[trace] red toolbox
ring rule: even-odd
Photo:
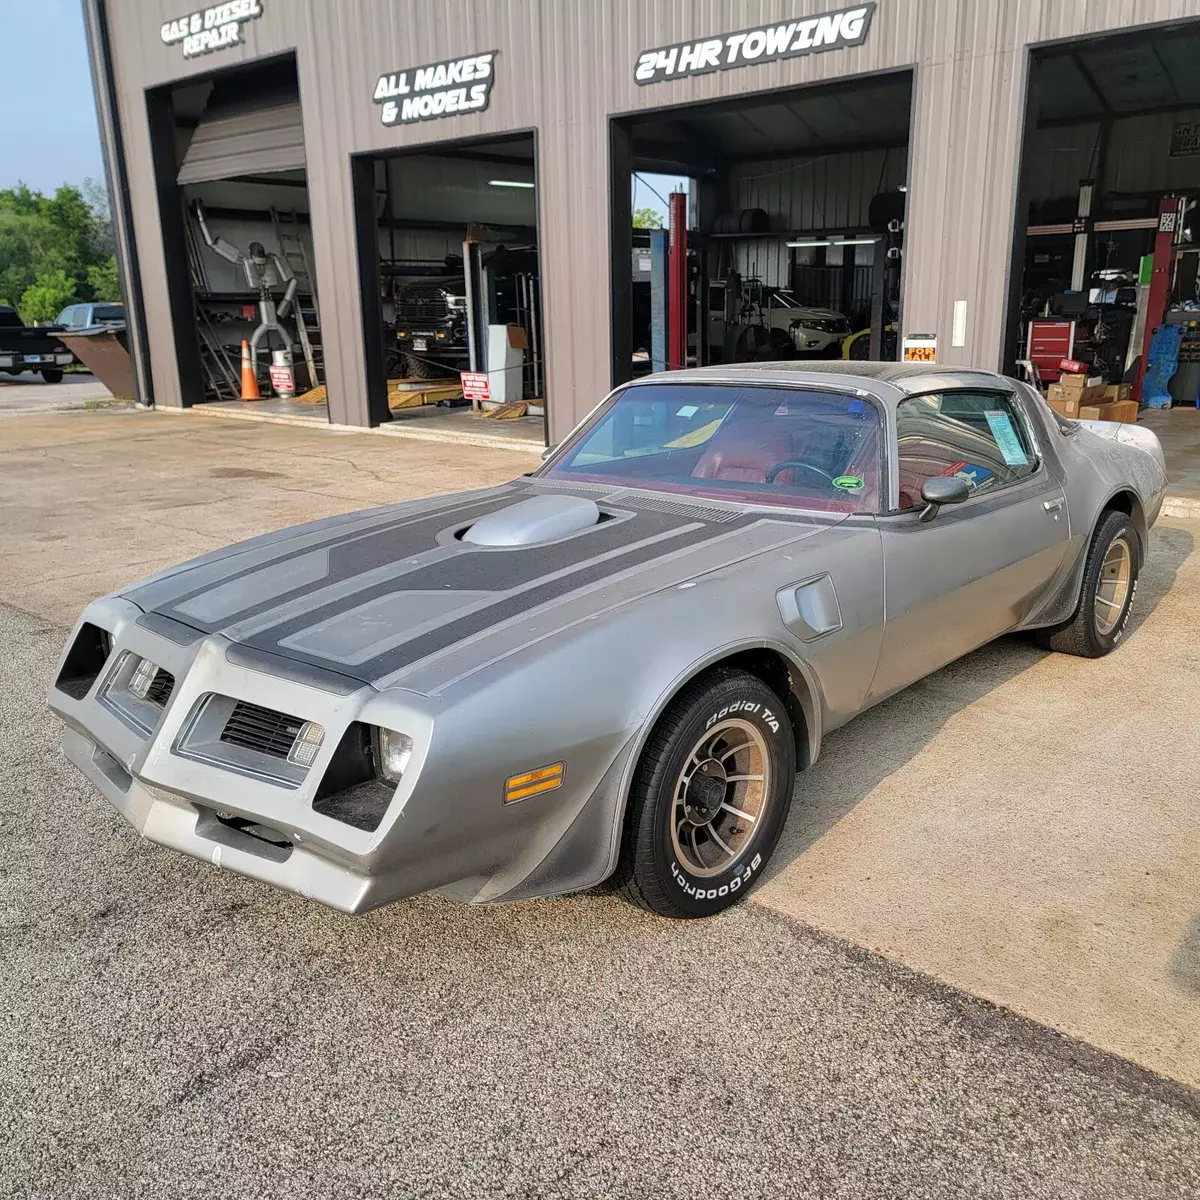
[[[1052,382],[1058,379],[1060,371],[1060,361],[1073,357],[1076,323],[1070,320],[1050,319],[1036,319],[1029,322],[1025,357],[1032,362],[1042,382]]]

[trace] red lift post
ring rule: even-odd
[[[1160,200],[1158,227],[1154,242],[1152,271],[1147,301],[1141,358],[1132,397],[1140,401],[1150,346],[1154,331],[1164,318],[1172,280],[1173,264],[1173,249],[1180,222],[1180,198],[1172,196]]]
[[[668,284],[667,293],[668,323],[667,369],[681,369],[687,367],[687,319],[688,297],[687,254],[687,193],[673,192],[669,196]]]

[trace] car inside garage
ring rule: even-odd
[[[1007,368],[1038,382],[1066,416],[1098,416],[1087,409],[1115,400],[1141,402],[1154,408],[1196,404],[1200,389],[1200,225],[1195,208],[1200,196],[1200,79],[1194,67],[1200,52],[1200,28],[1194,22],[1063,44],[1033,51],[1014,254],[1007,349]]]
[[[263,411],[295,413],[327,419],[319,303],[310,224],[304,136],[294,55],[147,93],[169,287],[173,293],[172,318],[187,403],[235,406],[253,402]]]
[[[897,353],[912,94],[912,72],[902,72],[640,113],[611,121],[613,354],[614,383],[654,370],[723,362],[837,358],[894,359]],[[662,230],[632,229],[633,183],[653,173],[686,181],[682,189],[662,198],[667,217]]]
[[[360,254],[365,322],[380,334],[378,346],[368,345],[368,386],[375,422],[399,421],[478,429],[489,434],[545,441],[546,386],[540,278],[535,138],[532,132],[499,138],[436,145],[361,159],[355,172],[358,209],[370,212],[369,220],[360,220]]]

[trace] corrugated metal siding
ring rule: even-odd
[[[1177,114],[1159,113],[1114,120],[1109,140],[1105,190],[1109,192],[1165,192],[1200,188],[1200,156],[1170,158],[1169,153],[1172,129],[1176,121],[1200,121],[1200,109]],[[1095,175],[1100,125],[1091,124],[1043,129],[1037,132],[1033,150],[1031,199],[1044,200],[1076,196],[1080,181]]]
[[[218,116],[202,120],[191,138],[178,173],[178,183],[183,184],[226,179],[245,174],[259,174],[305,168],[305,149],[301,107],[295,103],[225,116]]]
[[[458,0],[449,15],[444,0],[338,0],[264,0],[265,15],[245,27],[245,44],[188,62],[159,39],[160,23],[179,15],[178,0],[109,0],[111,32],[157,398],[178,404],[178,374],[165,310],[166,290],[146,126],[145,88],[292,49],[297,51],[318,276],[321,282],[331,408],[335,420],[365,422],[365,386],[348,155],[531,127],[538,129],[540,229],[552,437],[560,434],[604,392],[609,377],[608,116],[911,66],[916,67],[904,286],[906,329],[942,332],[941,359],[995,366],[1000,358],[1029,44],[1200,15],[1200,0],[880,0],[868,38],[856,48],[641,87],[633,81],[633,66],[640,50],[836,7],[827,0]],[[370,90],[383,71],[489,49],[500,51],[489,110],[399,129],[381,126]],[[968,345],[948,347],[954,300],[968,301]]]
[[[731,211],[760,207],[767,213],[771,229],[790,233],[847,232],[867,227],[870,200],[879,191],[894,190],[907,178],[907,152],[900,148],[851,153],[770,159],[738,164],[730,176]],[[744,275],[757,277],[772,286],[788,285],[790,254],[785,238],[730,242],[720,260]]]

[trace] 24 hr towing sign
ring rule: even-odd
[[[460,114],[484,111],[488,106],[494,75],[493,66],[497,52],[493,51],[402,70],[380,76],[374,90],[374,102],[381,106],[381,122],[386,125],[402,124]]]
[[[241,41],[241,29],[244,22],[260,17],[263,12],[260,0],[228,0],[223,3],[168,21],[161,26],[160,35],[164,45],[182,42],[184,58],[188,58],[237,44]]]
[[[738,32],[646,51],[639,55],[635,69],[635,81],[641,85],[796,57],[860,44],[865,40],[875,6],[873,1],[865,4],[813,17],[771,24]]]

